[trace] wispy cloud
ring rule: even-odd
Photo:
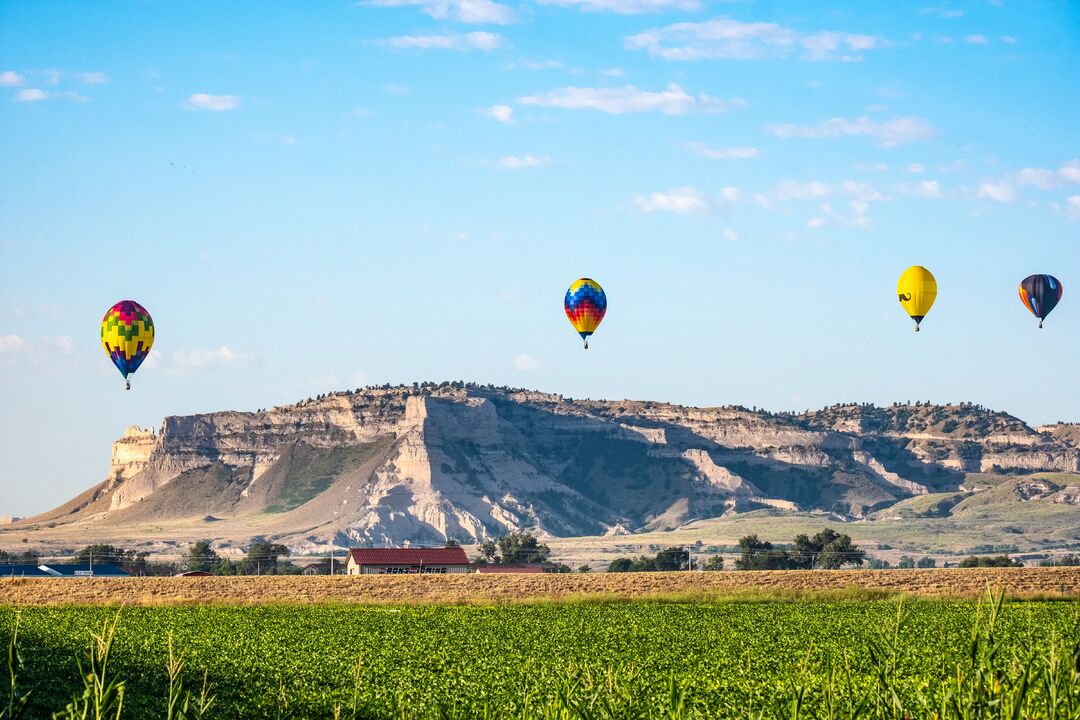
[[[1071,219],[1080,220],[1080,195],[1074,195],[1067,198],[1066,205],[1066,214]]]
[[[514,21],[514,12],[510,7],[488,0],[366,0],[356,4],[360,6],[393,8],[398,7],[414,7],[436,19],[450,19],[469,24],[508,24]]]
[[[11,70],[0,72],[0,86],[7,87],[13,87],[22,85],[25,80],[19,73]]]
[[[66,336],[47,336],[40,339],[41,345],[51,350],[65,354],[73,354],[75,347],[75,343],[73,337]]]
[[[684,214],[698,213],[707,211],[709,206],[703,194],[691,187],[681,187],[662,192],[654,192],[647,195],[636,195],[633,202],[644,212],[649,213],[657,211]]]
[[[677,84],[670,84],[664,91],[654,92],[642,90],[632,85],[616,88],[565,87],[544,93],[518,98],[518,104],[577,110],[595,110],[612,114],[643,112],[660,112],[667,115],[682,115],[692,113],[712,114],[725,112],[733,108],[745,106],[745,102],[737,98],[726,100],[702,94],[694,96],[687,93]]]
[[[437,34],[393,37],[382,41],[386,45],[401,49],[415,49],[422,50],[435,49],[461,51],[479,50],[484,51],[492,51],[502,46],[503,40],[501,36],[495,33],[483,32],[473,32],[464,34]]]
[[[950,19],[963,16],[963,11],[947,7],[923,7],[916,9],[916,14],[927,16],[936,16],[946,19]]]
[[[715,59],[736,59],[747,60],[785,57],[796,55],[805,60],[816,61],[861,59],[859,53],[891,45],[889,41],[876,36],[833,31],[805,33],[773,23],[759,22],[746,23],[729,18],[719,18],[702,22],[683,22],[645,31],[625,38],[625,46],[629,49],[641,49],[658,58],[679,61]]]
[[[892,147],[911,142],[926,139],[935,135],[938,131],[925,120],[917,117],[899,117],[884,122],[880,122],[868,117],[863,116],[853,119],[834,117],[813,125],[785,124],[773,124],[765,126],[765,131],[779,138],[831,138],[847,136],[858,136],[871,138],[883,147]]]
[[[12,353],[24,349],[27,345],[26,341],[18,335],[9,334],[7,335],[0,335],[0,354],[7,353]]]
[[[692,142],[686,144],[689,149],[702,156],[711,159],[750,159],[760,157],[760,152],[758,148],[744,147],[714,148],[700,142]]]
[[[13,99],[17,102],[39,102],[49,100],[65,100],[75,102],[87,102],[89,98],[81,94],[71,91],[45,91],[38,88],[23,88],[18,91]]]
[[[899,194],[914,197],[928,199],[940,199],[945,197],[939,182],[935,180],[926,180],[916,183],[901,183],[895,186],[895,189]]]
[[[75,77],[85,84],[92,85],[104,84],[110,82],[109,76],[103,72],[79,72],[74,74]]]
[[[1049,190],[1068,183],[1080,183],[1080,159],[1074,159],[1063,164],[1056,170],[1029,167],[1022,169],[1016,173],[1016,182],[1020,185],[1033,186],[1043,190]]]
[[[576,7],[586,12],[607,12],[630,15],[678,11],[695,11],[704,7],[699,0],[540,0],[540,4],[553,4],[568,7]]]
[[[513,110],[512,106],[506,105],[495,105],[490,107],[479,110],[480,113],[501,123],[509,123],[513,122]]]
[[[978,198],[986,199],[1003,204],[1014,202],[1018,197],[1015,187],[1007,180],[1000,181],[987,181],[982,183],[975,195]]]
[[[988,45],[989,41],[984,35],[978,34],[970,34],[965,36],[965,40],[968,44],[977,45]]]
[[[219,367],[240,368],[245,366],[251,361],[251,355],[237,352],[226,346],[221,346],[215,349],[199,349],[176,352],[172,359],[175,366],[181,369],[199,369],[207,367]]]
[[[498,164],[501,168],[514,170],[538,167],[548,165],[551,161],[550,157],[544,156],[535,156],[527,154],[519,156],[506,156],[499,159]]]
[[[534,372],[538,370],[540,366],[539,361],[531,355],[526,353],[520,353],[513,358],[513,365],[516,370],[520,372]]]
[[[193,110],[202,110],[219,112],[239,109],[241,105],[241,97],[234,95],[213,95],[202,93],[198,93],[190,96],[183,107]]]

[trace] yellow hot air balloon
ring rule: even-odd
[[[937,283],[931,272],[924,267],[916,265],[911,267],[904,271],[899,280],[897,290],[900,303],[903,308],[916,323],[916,333],[920,328],[920,323],[934,304],[937,294]]]

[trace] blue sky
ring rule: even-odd
[[[533,387],[578,397],[632,398],[801,410],[841,401],[974,400],[1036,423],[1080,419],[1080,385],[1075,380],[1080,318],[1072,289],[1080,278],[1080,7],[1064,2],[709,2],[705,0],[384,0],[332,3],[26,2],[0,4],[0,163],[0,515],[42,511],[105,478],[111,442],[129,424],[157,426],[164,415],[266,407],[358,385],[454,379]],[[119,299],[136,299],[152,313],[159,336],[128,393],[98,342],[100,316]],[[602,282],[610,309],[587,354],[562,313],[562,295],[583,274]],[[924,264],[938,276],[940,298],[917,336],[896,301],[895,279],[910,264]],[[1041,333],[1016,296],[1019,280],[1039,271],[1061,278],[1066,295]]]

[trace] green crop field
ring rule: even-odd
[[[184,669],[174,669],[173,695],[182,696],[181,682],[197,697],[205,678],[215,699],[203,718],[470,718],[474,717],[609,718],[819,717],[823,718],[988,717],[1080,718],[1080,604],[1073,602],[1005,602],[996,616],[993,602],[891,600],[782,602],[613,602],[474,607],[397,607],[297,606],[125,608],[121,610],[108,663],[84,696],[87,706],[107,704],[110,679],[124,684],[122,718],[167,718],[169,638]],[[17,620],[20,656],[16,695],[32,691],[24,717],[50,717],[85,691],[79,672],[93,673],[86,649],[118,611],[107,608],[0,609],[0,628],[9,640]],[[174,711],[171,717],[199,717],[194,696],[186,714]],[[8,703],[5,679],[0,719]]]

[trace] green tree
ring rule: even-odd
[[[959,567],[964,568],[995,567],[1023,567],[1023,564],[1010,558],[1006,555],[1000,555],[998,556],[970,556],[966,558],[959,563]]]
[[[936,567],[936,562],[935,558],[923,556],[917,563],[917,567],[925,569],[934,568]]]
[[[690,555],[688,549],[681,547],[671,547],[663,550],[658,553],[654,560],[656,571],[682,571],[688,569]]]
[[[289,549],[283,545],[261,541],[253,544],[249,547],[238,574],[278,574],[278,561],[280,557],[289,555]]]
[[[866,554],[853,543],[849,535],[838,533],[830,528],[825,528],[812,537],[802,534],[795,537],[795,552],[790,561],[790,567],[797,569],[804,568],[837,569],[845,565],[852,564],[862,566]]]
[[[914,558],[910,556],[905,555],[900,558],[898,562],[897,567],[904,569],[913,569],[916,565]]]
[[[889,569],[891,566],[888,561],[880,558],[869,558],[867,562],[868,569],[877,570]]]
[[[139,552],[132,550],[126,550],[120,547],[107,544],[91,544],[76,552],[74,557],[77,562],[89,564],[93,563],[119,565],[128,573],[139,575],[146,574],[148,567],[148,552]]]
[[[584,564],[580,566],[579,565],[578,572],[581,573],[589,573],[591,572],[591,568],[588,564]]]
[[[496,562],[509,565],[543,563],[549,559],[551,552],[548,546],[540,543],[530,532],[515,532],[508,535],[498,537],[497,542],[499,549],[499,557]]]
[[[724,568],[724,558],[720,555],[713,555],[703,564],[703,570],[708,571],[722,571]]]
[[[624,557],[622,558],[618,558],[610,563],[607,572],[627,572],[631,571],[633,564],[633,559]]]
[[[186,560],[186,566],[189,571],[193,571],[212,572],[216,566],[220,564],[221,557],[218,553],[214,551],[209,540],[201,540],[196,542],[190,547]]]
[[[786,551],[775,549],[771,542],[760,540],[757,534],[742,537],[739,542],[740,556],[735,563],[736,570],[769,570],[784,569],[788,567],[788,555]]]

